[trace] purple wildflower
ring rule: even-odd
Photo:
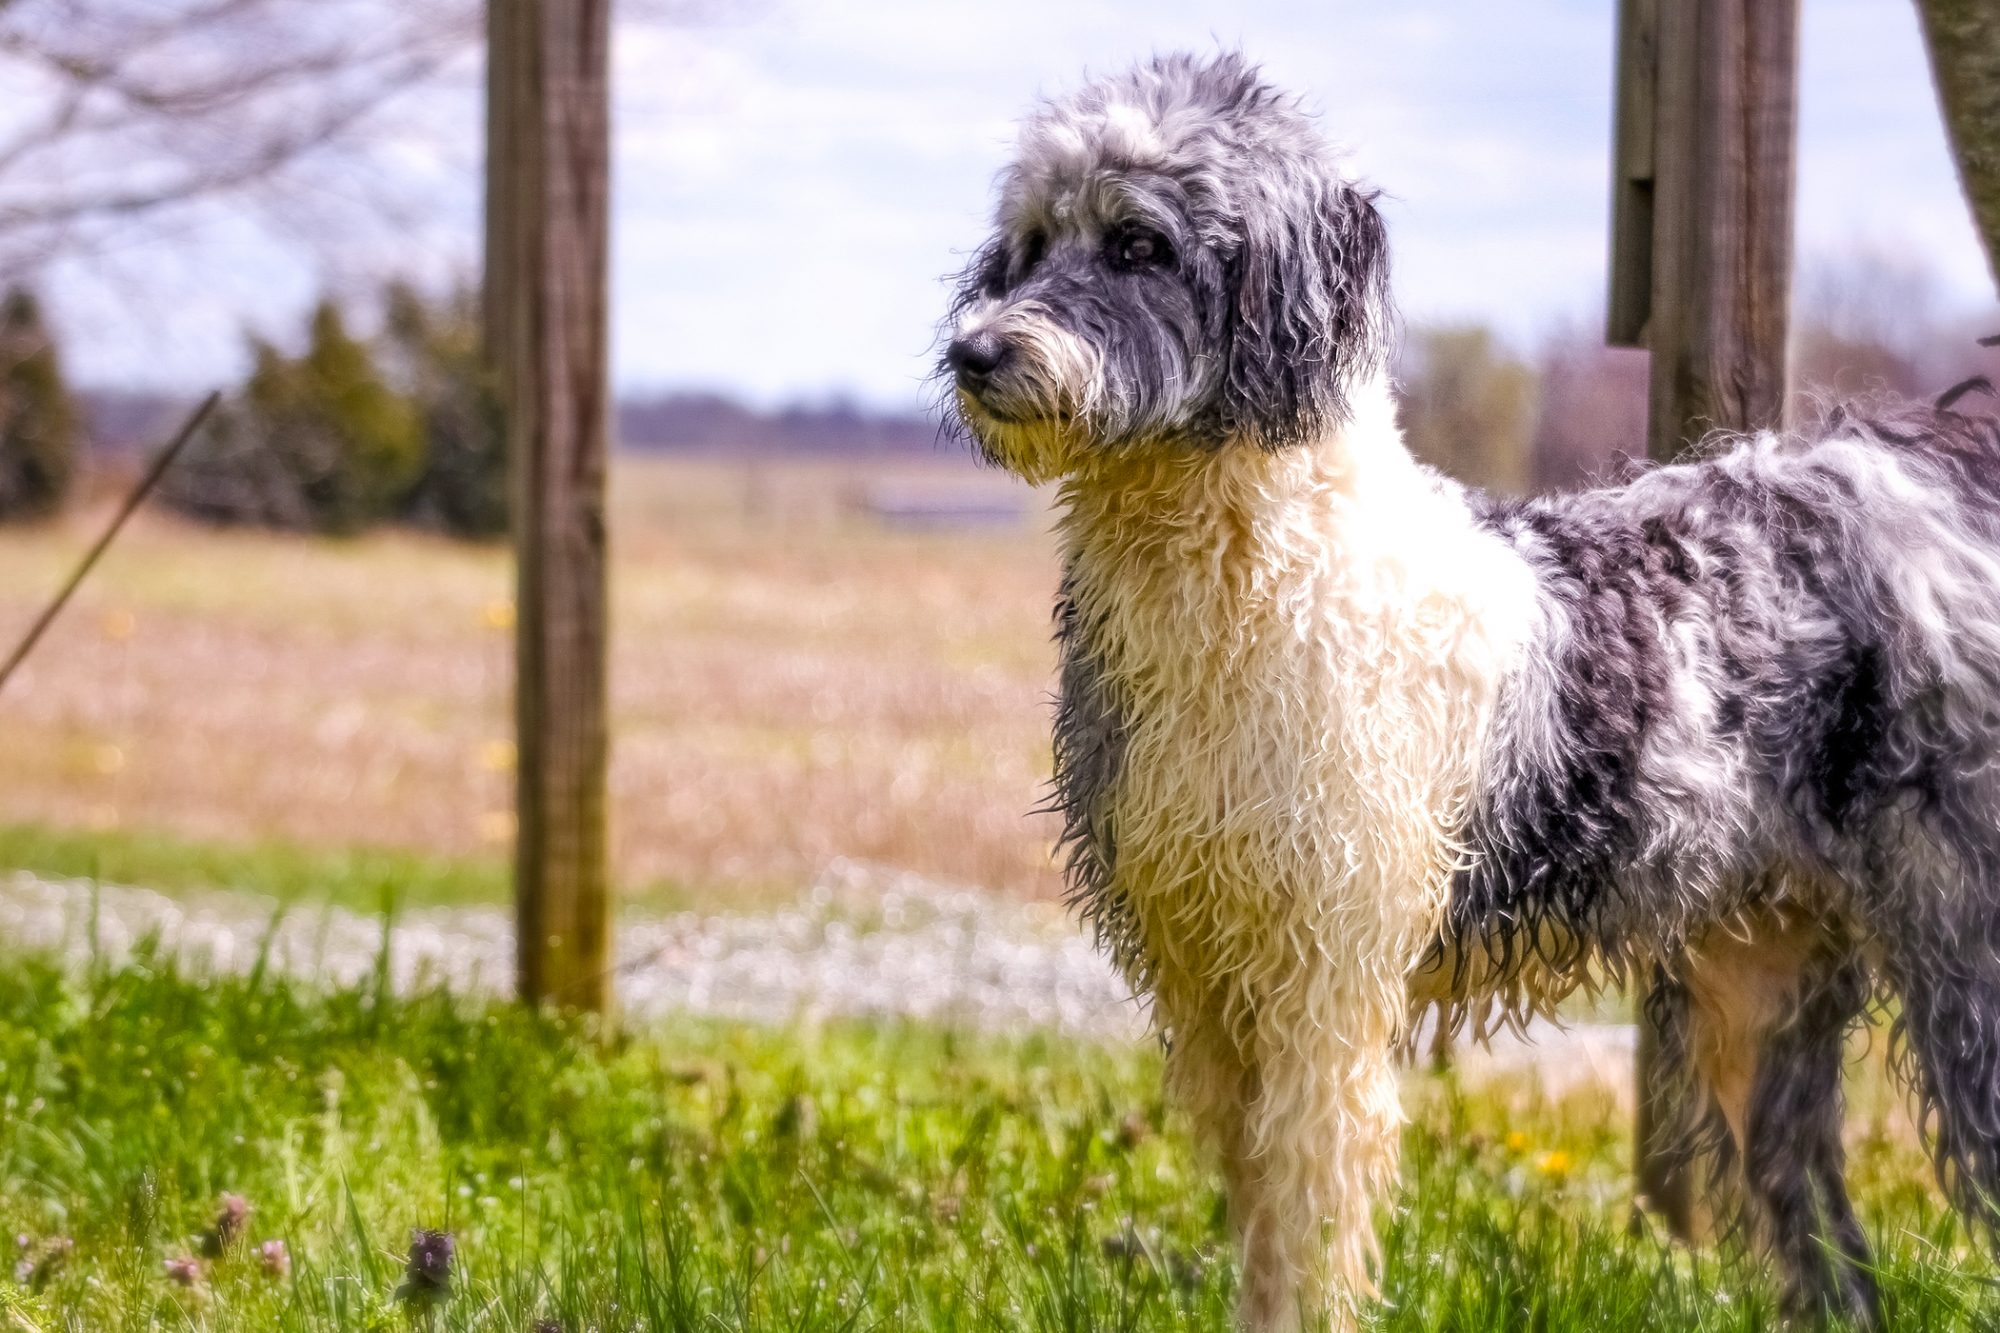
[[[407,1304],[429,1307],[437,1303],[449,1294],[455,1242],[447,1231],[416,1228],[412,1233],[404,1281],[396,1290],[397,1299]]]

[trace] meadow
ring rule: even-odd
[[[0,1279],[0,1326],[15,1330],[634,1330],[1226,1330],[1234,1281],[1216,1189],[1159,1100],[1155,1057],[1138,1048],[883,1025],[781,1030],[690,1022],[613,1038],[510,1006],[488,1007],[436,992],[397,999],[377,984],[320,992],[266,973],[223,979],[193,977],[157,956],[117,968],[16,961],[0,976],[0,1226],[19,1238],[12,1284]],[[1413,1076],[1404,1198],[1386,1221],[1385,1300],[1369,1323],[1380,1330],[1760,1330],[1774,1327],[1771,1293],[1754,1268],[1668,1245],[1632,1218],[1622,1116],[1600,1089],[1547,1101],[1531,1082],[1462,1088],[1449,1077]],[[1992,1328],[1992,1271],[1935,1204],[1914,1148],[1886,1121],[1865,1122],[1853,1151],[1862,1209],[1879,1247],[1896,1329]]]
[[[684,1016],[608,1032],[466,994],[392,988],[386,953],[372,979],[342,986],[259,964],[222,976],[143,944],[136,955],[8,953],[0,972],[0,1234],[17,1237],[11,1276],[0,1272],[0,1330],[505,1330],[522,1333],[646,1330],[1227,1330],[1235,1280],[1215,1182],[1160,1099],[1155,1052],[1113,1038],[837,1020],[763,1026]],[[748,913],[793,900],[836,857],[909,871],[1055,910],[1048,818],[1030,815],[1046,778],[1052,557],[1038,500],[1012,525],[932,529],[882,521],[874,500],[942,492],[1008,498],[1007,483],[944,458],[849,469],[816,462],[620,459],[613,479],[616,874],[631,909]],[[221,888],[358,909],[504,903],[510,786],[507,553],[396,533],[333,543],[204,530],[149,515],[133,528],[0,706],[0,869],[190,893]],[[1763,1330],[1778,1318],[1766,1279],[1722,1250],[1673,1247],[1633,1210],[1628,1087],[1550,1070],[1475,1077],[1412,1072],[1404,1195],[1386,1215],[1381,1330]],[[1907,1116],[1884,1087],[1879,1045],[1858,1061],[1849,1148],[1897,1329],[2000,1329],[1994,1269],[1941,1206]],[[88,508],[49,528],[0,530],[0,638],[29,617],[98,517]]]
[[[1020,523],[934,532],[885,524],[863,512],[873,492],[1017,496],[1005,480],[949,456],[871,465],[619,457],[612,479],[614,694],[613,836],[618,881],[637,897],[743,903],[789,897],[831,857],[846,856],[1032,898],[1056,892],[1046,821],[1030,817],[1045,777],[1052,554],[1034,501]],[[149,515],[129,530],[0,704],[8,742],[0,767],[0,865],[158,885],[188,880],[370,899],[385,871],[416,884],[415,896],[501,901],[511,828],[510,589],[506,552],[393,532],[328,542],[208,530]],[[0,639],[24,626],[103,516],[87,507],[56,528],[0,529]]]

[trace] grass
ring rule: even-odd
[[[899,532],[864,517],[850,496],[874,484],[1006,485],[953,460],[860,464],[619,458],[611,475],[614,865],[621,885],[698,884],[712,900],[793,895],[835,857],[855,858],[1031,897],[1056,893],[1049,820],[1029,817],[1047,775],[1054,553],[1037,519],[999,531]],[[345,542],[205,529],[149,513],[129,528],[0,702],[8,759],[0,765],[0,807],[11,821],[90,831],[144,830],[253,853],[275,840],[313,850],[368,844],[459,863],[505,860],[512,837],[510,576],[506,552],[388,531]],[[83,509],[54,525],[0,529],[0,642],[25,627],[104,516]]]
[[[318,847],[273,838],[244,843],[193,839],[166,831],[121,829],[92,832],[41,823],[0,824],[0,870],[26,870],[44,876],[144,887],[168,895],[215,890],[252,891],[284,905],[330,905],[365,914],[379,912],[392,896],[397,909],[511,903],[511,869],[505,861],[492,854],[451,858],[391,847]],[[713,904],[715,895],[694,893],[677,884],[656,882],[624,890],[623,900],[656,912]],[[739,892],[729,895],[732,905],[750,908],[767,904]]]
[[[93,833],[44,823],[0,825],[0,868],[29,870],[41,875],[146,887],[167,894],[212,890],[240,890],[258,893],[286,904],[329,904],[364,913],[379,910],[391,889],[398,906],[417,907],[468,904],[501,904],[510,900],[508,866],[496,857],[450,859],[392,848],[315,848],[272,839],[248,843],[207,842],[159,831],[121,829]]]
[[[767,1030],[693,1023],[607,1042],[548,1018],[434,994],[397,1001],[375,985],[324,994],[267,974],[207,980],[148,959],[79,976],[31,959],[0,970],[0,1226],[24,1238],[15,1284],[0,1277],[0,1327],[16,1330],[838,1330],[1226,1330],[1233,1286],[1216,1191],[1159,1102],[1151,1055],[1036,1038],[980,1039],[904,1026]],[[1387,1223],[1386,1297],[1375,1325],[1392,1330],[1758,1330],[1772,1326],[1772,1305],[1757,1273],[1629,1234],[1622,1131],[1599,1093],[1551,1105],[1520,1089],[1464,1090],[1422,1079],[1406,1147],[1410,1189]],[[1863,1208],[1882,1241],[1896,1328],[1976,1329],[1989,1275],[1938,1209],[1913,1148],[1872,1135],[1855,1148]],[[413,1228],[448,1229],[455,1246],[449,1291],[425,1312],[398,1296]],[[204,1246],[230,1193],[251,1209],[233,1239]]]

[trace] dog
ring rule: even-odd
[[[999,182],[996,230],[960,278],[940,359],[952,416],[988,461],[1057,488],[1062,563],[1054,786],[1073,901],[1147,1007],[1164,1045],[1167,1086],[1219,1163],[1242,1260],[1241,1319],[1252,1330],[1354,1326],[1380,1260],[1372,1217],[1395,1184],[1401,1115],[1396,1060],[1423,1005],[1523,1021],[1604,980],[1647,986],[1671,1062],[1696,1082],[1793,1309],[1880,1319],[1866,1242],[1844,1189],[1841,1036],[1874,1001],[1895,998],[1897,1063],[1917,1087],[1945,1191],[1966,1216],[1990,1226],[2000,1189],[2000,424],[1937,406],[1838,415],[1811,439],[1775,435],[1711,442],[1701,459],[1592,491],[1524,500],[1476,494],[1412,460],[1399,433],[1388,368],[1392,331],[1387,238],[1373,192],[1347,175],[1307,114],[1240,55],[1159,57],[1035,109]]]

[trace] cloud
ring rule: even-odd
[[[1387,189],[1400,301],[1412,320],[1484,320],[1522,343],[1579,312],[1594,322],[1606,267],[1613,7],[1598,0],[1528,0],[1507,6],[1316,4],[1015,0],[1003,7],[924,0],[749,0],[756,6],[702,28],[623,28],[617,46],[613,373],[621,386],[712,385],[769,399],[847,393],[890,405],[917,401],[947,276],[979,240],[1015,119],[1033,98],[1155,50],[1241,46],[1308,101],[1360,171]],[[1802,256],[1861,246],[1921,254],[1962,304],[1991,296],[1942,142],[1911,10],[1873,0],[1817,0],[1806,8],[1799,226]],[[261,291],[310,292],[322,261],[231,235],[231,254],[249,257]],[[76,329],[100,379],[139,372],[156,363],[142,346]],[[200,335],[176,349],[177,375],[236,356],[234,343]],[[217,262],[216,240],[190,237],[181,262],[197,272]],[[412,147],[411,170],[437,175],[452,160]],[[439,228],[473,230],[469,210],[440,214]],[[236,321],[206,314],[199,328],[229,327]]]

